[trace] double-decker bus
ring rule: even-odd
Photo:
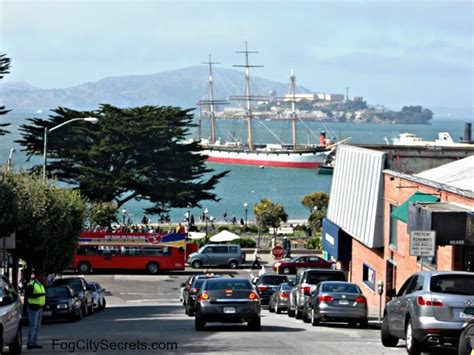
[[[145,270],[150,274],[155,274],[160,271],[171,270],[184,270],[186,254],[185,251],[186,246],[184,234],[172,233],[166,233],[100,232],[82,232],[76,248],[73,260],[73,268],[81,273],[87,273],[96,270],[112,269]]]

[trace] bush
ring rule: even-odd
[[[240,248],[255,248],[256,246],[256,242],[254,239],[250,238],[242,238],[229,242],[232,244],[238,244],[242,247]]]
[[[318,237],[313,237],[309,239],[308,240],[307,247],[308,249],[312,249],[321,250],[322,248],[322,241],[321,236],[316,236]]]

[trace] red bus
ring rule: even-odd
[[[73,261],[73,268],[81,273],[87,273],[93,270],[115,269],[144,270],[151,274],[155,274],[160,271],[171,270],[184,270],[186,254],[185,251],[185,235],[176,233],[133,233],[115,232],[111,233],[107,232],[82,232],[75,251]]]

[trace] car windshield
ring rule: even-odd
[[[361,292],[357,285],[352,284],[340,283],[327,283],[327,284],[322,285],[321,292],[328,293],[349,293],[360,294]]]
[[[79,292],[83,291],[82,283],[80,280],[74,279],[61,279],[63,280],[58,280],[54,282],[54,284],[59,285],[69,285],[74,291]]]
[[[270,275],[272,276],[262,276],[261,279],[260,284],[271,285],[278,285],[282,283],[282,282],[286,282],[288,281],[286,276]]]
[[[431,277],[430,288],[432,292],[449,294],[468,295],[474,295],[474,276],[468,275],[443,274]]]
[[[201,279],[198,279],[194,282],[192,286],[193,288],[197,288],[200,289],[205,281],[207,280],[203,278],[199,278]]]
[[[319,271],[315,273],[309,273],[307,278],[306,283],[316,285],[321,282],[326,281],[345,281],[345,278],[343,273],[339,272],[319,272]]]
[[[250,282],[247,280],[240,279],[234,280],[220,280],[216,279],[218,280],[207,280],[206,286],[205,290],[225,290],[229,289],[236,290],[252,290],[252,286]]]
[[[68,289],[65,287],[60,287],[56,288],[48,288],[46,291],[46,296],[52,298],[66,298],[70,297],[70,293]]]

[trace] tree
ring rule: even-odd
[[[46,184],[37,175],[19,174],[9,174],[6,181],[15,193],[17,202],[17,222],[16,227],[17,255],[26,261],[28,265],[48,272],[59,273],[71,264],[74,249],[83,228],[83,224],[86,213],[86,205],[84,200],[77,191],[58,187],[51,184]]]
[[[303,206],[307,207],[309,210],[311,214],[316,206],[317,208],[318,209],[327,209],[329,202],[329,196],[327,193],[323,192],[314,192],[304,196],[301,202]]]
[[[9,73],[10,62],[10,58],[6,57],[6,54],[0,53],[0,81],[3,79],[4,75]],[[0,124],[0,136],[4,135],[9,132],[6,130],[2,129],[2,127],[6,127],[10,125],[9,123],[3,123],[5,124]],[[5,110],[5,106],[0,106],[0,116],[4,115],[10,111],[11,110]]]
[[[118,223],[117,212],[118,214],[118,207],[112,202],[97,202],[99,203],[94,203],[90,206],[89,213],[89,223],[91,228],[98,227],[111,227],[112,223]]]
[[[263,228],[270,227],[274,228],[274,235],[276,235],[276,230],[282,222],[287,222],[288,216],[281,204],[276,204],[268,199],[264,198],[258,203],[254,205],[253,211],[256,218],[258,229],[258,247]]]
[[[214,171],[205,165],[206,156],[202,154],[202,147],[196,142],[186,142],[192,122],[191,110],[168,106],[147,106],[121,109],[104,103],[95,111],[77,111],[60,107],[56,109],[48,121],[36,118],[30,119],[31,124],[21,125],[22,139],[17,142],[24,146],[29,156],[42,153],[44,127],[52,127],[73,118],[92,116],[99,118],[99,123],[95,125],[80,121],[62,127],[48,137],[48,153],[54,158],[48,165],[48,171],[62,181],[75,185],[89,199],[94,202],[113,202],[119,207],[128,201],[146,199],[154,205],[150,208],[146,209],[146,213],[159,213],[167,211],[171,208],[200,207],[199,202],[203,200],[219,200],[212,191],[220,179],[227,174],[227,171],[207,178],[203,177]]]
[[[9,236],[15,229],[17,223],[18,209],[18,204],[15,191],[14,190],[10,180],[10,175],[6,174],[0,174],[0,238]]]

